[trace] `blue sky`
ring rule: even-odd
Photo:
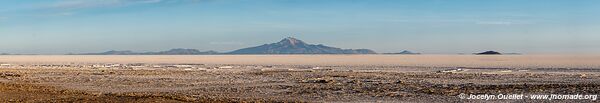
[[[225,52],[241,48],[275,42],[285,37],[292,36],[310,43],[321,44],[343,48],[366,48],[381,52],[397,52],[408,50],[425,53],[469,53],[490,50],[525,53],[596,53],[600,51],[600,1],[596,0],[1,0],[0,8],[0,53],[31,53],[54,54],[96,52],[111,50],[157,51],[175,48],[190,48],[202,50],[215,50]]]

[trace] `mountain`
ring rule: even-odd
[[[422,53],[417,53],[406,50],[403,51],[398,53],[383,53],[386,54],[400,54],[413,55],[421,54]]]
[[[375,54],[377,53],[373,51],[368,49],[344,49],[326,46],[321,44],[318,45],[308,44],[302,41],[295,38],[289,37],[288,37],[276,43],[266,44],[259,46],[246,48],[237,50],[227,53],[228,54]]]
[[[502,53],[494,51],[487,51],[480,53],[476,53],[476,55],[502,55]]]
[[[167,51],[153,52],[142,52],[124,51],[117,51],[113,50],[105,52],[99,53],[92,53],[78,54],[74,54],[77,55],[202,55],[215,54],[219,54],[218,52],[214,51],[201,51],[194,49],[188,49],[179,48],[175,49],[172,49]]]

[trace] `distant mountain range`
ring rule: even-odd
[[[165,55],[188,55],[205,54],[220,54],[219,52],[215,51],[201,51],[194,49],[172,49],[168,51],[164,51],[153,53],[150,54]]]
[[[227,54],[377,54],[375,51],[367,49],[344,49],[333,47],[327,46],[320,44],[317,45],[305,43],[304,41],[295,38],[289,37],[275,43],[266,44],[258,46],[246,48],[241,49],[230,52],[221,53],[216,51],[201,51],[194,49],[187,49],[181,48],[173,49],[165,51],[153,52],[144,52],[122,51],[117,51],[113,50],[100,53],[69,54],[67,55],[204,55]],[[493,51],[485,51],[487,52],[475,53],[473,54],[480,55],[500,55],[504,54],[499,52]],[[395,53],[382,53],[385,54],[408,54],[412,55],[421,54],[405,50],[401,52]],[[521,54],[515,53],[503,53],[509,55],[519,55]],[[15,55],[13,54],[9,54],[3,53],[2,55]]]
[[[221,54],[215,51],[201,51],[194,49],[187,49],[179,48],[177,49],[172,49],[167,51],[153,52],[142,52],[142,53],[130,51],[117,51],[113,50],[105,52],[99,53],[92,53],[76,54],[79,55],[204,55],[217,54]]]
[[[326,46],[321,44],[317,45],[309,44],[295,38],[289,37],[288,37],[276,43],[266,44],[260,46],[252,47],[236,50],[232,52],[226,53],[227,54],[375,54],[377,53],[372,50],[366,49],[343,49],[334,47]]]
[[[181,48],[168,50],[169,51],[151,52],[144,52],[122,51],[117,51],[113,50],[105,52],[99,53],[69,54],[72,55],[201,55],[224,54],[377,54],[373,50],[365,49],[344,49],[332,47],[327,46],[319,44],[319,45],[308,44],[300,40],[290,37],[288,37],[276,43],[267,44],[259,46],[246,48],[237,50],[230,52],[225,53],[221,53],[214,51],[201,51],[194,49],[185,49]]]

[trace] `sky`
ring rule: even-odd
[[[406,50],[424,53],[471,53],[489,50],[517,53],[600,53],[600,0],[0,0],[0,53],[43,54],[57,54],[101,52],[111,50],[158,51],[176,48],[189,48],[201,50],[212,50],[227,52],[242,48],[276,42],[286,37],[294,37],[309,43],[345,48],[367,48],[382,53]]]

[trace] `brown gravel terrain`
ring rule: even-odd
[[[600,94],[600,69],[594,67],[595,63],[586,67],[572,66],[556,67],[523,68],[515,67],[479,66],[462,65],[454,66],[376,65],[348,65],[330,64],[326,65],[296,64],[286,64],[268,65],[264,64],[226,63],[219,64],[213,63],[197,64],[163,63],[122,63],[117,66],[103,66],[115,64],[95,63],[63,63],[6,62],[0,69],[0,101],[7,102],[173,102],[501,102],[596,102],[591,100],[471,100],[461,99],[457,96],[461,94]]]

